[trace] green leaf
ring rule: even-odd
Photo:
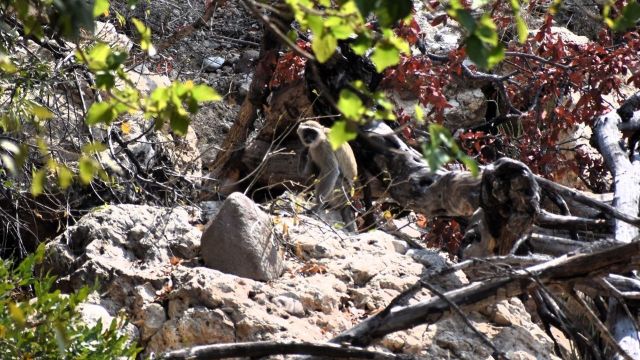
[[[504,59],[504,48],[500,43],[498,46],[492,47],[488,46],[481,41],[477,36],[471,35],[466,40],[466,44],[467,54],[472,61],[479,67],[483,69],[491,68]]]
[[[196,101],[201,102],[214,101],[218,101],[223,98],[211,87],[206,85],[195,85],[191,91],[191,94]]]
[[[528,36],[528,29],[526,24],[523,18],[519,15],[518,14],[515,18],[517,31],[518,35],[518,39],[521,44],[523,44],[526,40]]]
[[[172,131],[181,136],[183,136],[187,134],[189,124],[189,120],[187,116],[183,116],[175,115],[170,118],[170,124]]]
[[[23,327],[26,323],[26,318],[23,311],[20,308],[17,304],[12,301],[8,303],[9,311],[11,318],[19,325],[17,326]]]
[[[416,104],[414,108],[415,113],[415,117],[418,123],[422,124],[424,121],[425,114],[423,108],[418,104]]]
[[[73,173],[67,166],[60,164],[59,164],[56,169],[58,177],[58,180],[59,184],[62,189],[67,189],[72,183],[73,177]]]
[[[5,73],[9,74],[13,74],[17,72],[18,69],[16,67],[12,62],[7,55],[0,55],[0,70]]]
[[[315,55],[318,62],[323,63],[330,59],[334,53],[337,46],[337,39],[333,35],[329,34],[324,34],[320,36],[315,36],[312,41],[312,49]]]
[[[488,68],[488,63],[485,55],[485,51],[484,46],[481,40],[477,36],[473,35],[466,39],[466,46],[467,54],[472,61],[479,67],[483,69]]]
[[[460,157],[459,155],[459,160],[463,163],[472,174],[475,178],[479,175],[479,167],[476,161],[472,158],[466,155],[461,155]]]
[[[94,165],[94,161],[90,158],[86,156],[82,156],[79,160],[78,166],[79,172],[79,176],[82,183],[86,185],[90,183],[93,179],[96,169]]]
[[[149,56],[153,56],[156,54],[156,50],[152,43],[151,35],[151,31],[143,22],[136,18],[132,18],[131,20],[139,33],[141,37],[140,41],[140,45],[141,49],[147,52]]]
[[[640,19],[640,3],[637,2],[637,0],[632,0],[622,9],[621,14],[617,19],[615,19],[611,25],[612,30],[619,32],[624,31],[635,26],[636,22]]]
[[[354,120],[359,120],[362,115],[365,111],[363,103],[359,96],[355,93],[347,89],[341,90],[339,99],[337,105],[338,108],[341,112],[347,119]]]
[[[324,23],[323,26],[328,29],[329,28],[331,28],[337,26],[343,22],[341,18],[337,16],[326,16],[323,22]]]
[[[504,48],[502,44],[499,44],[499,45],[489,50],[487,58],[488,68],[492,68],[501,62],[505,57],[505,53]]]
[[[107,16],[109,12],[110,2],[109,0],[94,0],[93,15],[94,18],[96,18],[103,15]]]
[[[324,26],[322,17],[318,15],[308,15],[307,18],[307,23],[314,36],[321,36],[323,32]]]
[[[91,71],[95,72],[108,69],[107,62],[107,58],[111,55],[112,51],[110,47],[106,43],[99,42],[90,49],[83,58],[82,53],[80,52],[84,50],[78,49],[76,51],[76,58],[81,62],[87,62],[86,66],[87,65]]]
[[[356,54],[361,56],[365,54],[370,47],[372,46],[372,42],[370,37],[366,34],[359,34],[358,36],[350,45],[352,49]]]
[[[36,249],[33,255],[33,260],[34,264],[40,264],[43,262],[45,255],[46,251],[46,247],[44,243],[40,243]]]
[[[41,120],[46,120],[51,118],[55,115],[52,112],[45,107],[33,102],[30,102],[29,111],[32,114]]]
[[[375,66],[377,72],[381,73],[385,68],[398,64],[400,60],[400,53],[399,49],[394,46],[390,44],[378,43],[374,49],[371,55],[371,59]]]
[[[104,102],[98,102],[92,104],[87,113],[87,116],[85,121],[89,126],[94,125],[100,123],[109,124],[115,119],[117,115],[110,103]]]
[[[289,40],[293,43],[295,43],[297,39],[298,35],[297,36],[297,31],[294,29],[292,29],[288,31],[286,35]]]
[[[97,73],[96,71],[95,81],[96,87],[99,89],[104,89],[104,90],[113,88],[115,85],[115,77],[112,71],[98,71]]]
[[[116,11],[114,11],[115,15],[119,25],[122,27],[126,24],[126,19],[120,12]]]
[[[46,169],[41,169],[33,173],[31,185],[30,190],[33,197],[36,197],[43,193],[44,189],[44,184],[46,173]]]
[[[376,2],[370,1],[377,5],[374,9],[374,11],[379,22],[382,27],[389,28],[393,26],[396,22],[409,16],[413,7],[412,0],[379,0]]]
[[[349,129],[346,121],[337,121],[331,128],[328,134],[328,139],[334,151],[341,147],[344,144],[351,140],[355,139],[357,136],[357,132]]]
[[[363,18],[365,18],[372,12],[375,7],[377,2],[376,1],[368,0],[354,0],[355,3],[359,11]]]
[[[466,10],[458,0],[453,0],[449,2],[449,7],[446,13],[457,21],[470,33],[475,32],[476,28],[476,22],[474,18],[468,10]]]
[[[401,52],[399,53],[410,54],[410,48],[408,42],[404,39],[398,36],[396,36],[394,32],[390,29],[384,29],[383,32],[384,37],[384,41],[388,41],[389,43]]]
[[[96,154],[103,151],[107,149],[106,145],[103,144],[99,142],[93,141],[95,142],[90,142],[82,146],[81,152],[84,154]]]
[[[485,14],[478,20],[477,27],[475,33],[482,42],[488,44],[492,46],[497,46],[499,42],[496,23],[494,23],[489,14]]]
[[[354,31],[353,27],[348,24],[340,24],[329,28],[330,33],[337,39],[340,40],[348,39],[353,33],[354,35]]]

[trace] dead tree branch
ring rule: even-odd
[[[640,202],[640,162],[631,162],[619,143],[620,138],[618,132],[620,124],[624,122],[630,122],[636,112],[640,112],[640,93],[636,93],[625,102],[618,111],[612,111],[599,117],[595,122],[594,131],[594,136],[597,146],[614,178],[614,195],[613,206],[620,212],[637,216]],[[637,327],[637,321],[626,313],[617,299],[610,298],[607,319],[614,338],[622,349],[633,358],[640,358],[640,331]],[[637,224],[630,224],[619,219],[615,221],[615,239],[624,242],[630,242],[638,236],[639,231]]]
[[[602,276],[609,272],[625,272],[640,265],[640,241],[626,244],[609,246],[602,250],[565,255],[541,264],[535,265],[484,281],[473,282],[461,288],[443,293],[448,299],[466,311],[489,303],[493,303],[519,295],[531,289],[538,281],[542,284],[581,278]],[[397,308],[388,312],[384,311],[362,322],[331,340],[334,343],[346,343],[358,346],[366,346],[376,339],[393,332],[410,328],[425,323],[432,323],[438,320],[446,313],[450,312],[450,306],[448,302],[439,297],[433,297],[416,304]]]
[[[268,341],[264,342],[250,342],[223,344],[203,345],[169,352],[162,355],[160,359],[165,360],[189,360],[219,359],[235,357],[247,357],[254,358],[277,355],[306,355],[321,356],[339,358],[353,358],[382,360],[411,359],[411,357],[406,355],[399,355],[353,347],[327,343],[322,344],[296,341]]]

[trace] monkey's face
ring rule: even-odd
[[[299,131],[299,135],[303,144],[307,146],[311,146],[313,144],[318,141],[319,135],[317,129],[305,128]]]
[[[321,142],[325,140],[324,129],[320,124],[315,125],[310,121],[304,123],[300,124],[297,133],[301,141],[305,146],[309,147],[313,147],[317,145]]]

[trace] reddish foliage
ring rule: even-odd
[[[417,143],[413,131],[412,127],[410,126],[411,116],[405,113],[403,109],[395,109],[395,114],[397,118],[397,121],[402,127],[403,125],[401,134],[404,138],[407,143],[411,145],[417,145]]]
[[[446,250],[452,259],[456,255],[460,246],[463,236],[460,226],[454,219],[442,219],[436,218],[427,222],[425,227],[431,229],[422,237],[428,247]]]
[[[551,31],[551,17],[548,17],[543,27],[537,32],[536,36],[525,44],[517,47],[513,46],[510,50],[535,55],[548,60],[548,63],[518,56],[509,58],[510,64],[521,71],[506,86],[507,95],[514,106],[527,112],[519,119],[522,133],[508,134],[510,143],[516,147],[518,158],[531,167],[533,171],[551,178],[568,170],[593,174],[601,174],[604,170],[601,162],[585,156],[577,156],[569,162],[561,156],[557,142],[560,136],[570,130],[577,124],[592,125],[596,117],[610,110],[612,106],[604,101],[603,95],[613,94],[622,100],[619,92],[623,76],[639,70],[640,62],[637,55],[640,51],[640,36],[635,31],[624,35],[625,42],[612,47],[609,31],[602,31],[598,41],[579,45],[565,41],[559,36]],[[599,188],[603,187],[590,180],[588,187]],[[631,77],[627,82],[637,82],[638,74]]]
[[[434,66],[431,60],[424,56],[414,57],[409,57],[403,56],[398,65],[385,71],[381,87],[385,89],[392,89],[401,94],[406,93],[417,94],[419,100],[422,105],[433,105],[436,112],[441,113],[445,108],[450,107],[443,93],[443,88],[450,80],[449,73],[445,67],[438,67]]]
[[[300,56],[291,51],[290,51],[279,57],[274,74],[269,84],[270,89],[274,89],[280,86],[303,78],[305,66],[307,59]],[[297,40],[297,46],[307,51],[310,51],[310,44],[301,40]]]
[[[400,37],[405,39],[410,45],[415,45],[418,41],[421,30],[418,24],[414,18],[409,21],[401,21],[398,26],[394,29],[396,34]]]
[[[494,161],[498,158],[498,148],[502,148],[502,140],[499,135],[495,135],[481,131],[468,131],[459,135],[460,144],[467,154],[472,157],[481,165],[488,164]]]

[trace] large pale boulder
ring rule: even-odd
[[[218,214],[206,227],[201,239],[202,247],[201,254],[206,266],[226,273],[257,280],[267,281],[277,279],[283,271],[283,254],[278,243],[272,235],[272,224],[270,216],[262,211],[252,200],[240,193],[233,193],[223,203]]]

